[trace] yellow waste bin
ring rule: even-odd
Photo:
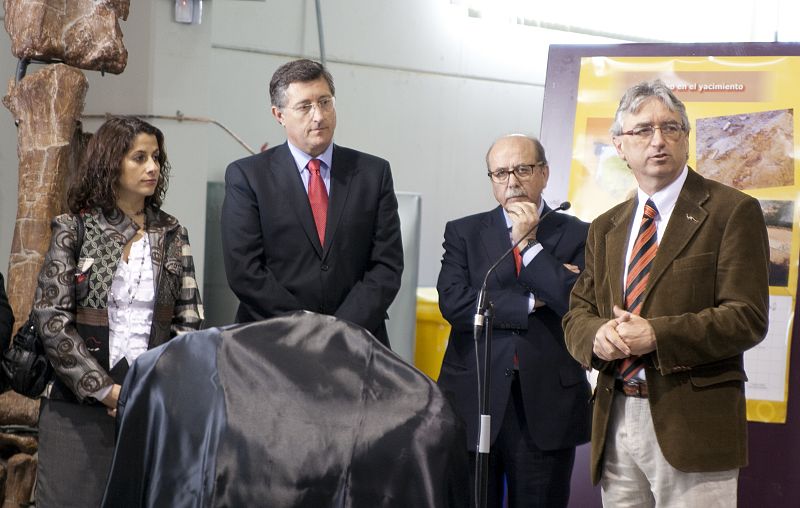
[[[440,313],[438,305],[438,294],[435,287],[422,287],[417,289],[417,307],[415,347],[415,354],[414,358],[415,366],[434,380],[437,380],[446,348],[451,327]]]

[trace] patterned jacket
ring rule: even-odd
[[[76,265],[75,247],[78,233],[78,217],[72,214],[63,214],[53,219],[51,243],[39,276],[34,306],[38,330],[48,357],[57,375],[49,397],[84,400],[97,390],[123,380],[109,375],[108,293],[125,245],[133,238],[139,227],[119,209],[107,216],[97,209],[83,214],[84,235]],[[184,332],[199,329],[203,318],[203,311],[186,229],[173,217],[163,212],[147,209],[146,222],[151,248],[155,294],[154,311],[148,348],[153,348]]]

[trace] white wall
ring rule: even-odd
[[[548,46],[552,43],[608,43],[612,40],[467,17],[464,0],[327,0],[321,2],[328,63],[337,84],[338,127],[335,142],[386,157],[393,165],[397,190],[422,193],[422,227],[419,284],[434,285],[438,272],[445,221],[494,206],[482,159],[492,139],[508,132],[539,133]],[[314,0],[205,0],[202,26],[174,24],[170,0],[137,0],[132,3],[129,21],[121,23],[130,56],[127,70],[121,75],[102,77],[91,71],[86,112],[175,114],[178,110],[190,116],[209,116],[226,124],[257,150],[265,141],[273,145],[284,142],[283,130],[270,118],[267,91],[268,80],[279,65],[298,56],[319,57]],[[164,132],[175,171],[165,207],[189,227],[200,278],[203,273],[205,182],[222,180],[227,163],[247,154],[237,143],[216,127],[168,121],[154,121]],[[16,209],[16,132],[9,112],[0,107],[0,270],[6,271]],[[686,16],[682,8],[663,13],[658,24],[685,27],[688,34],[702,32],[686,23],[705,21]],[[554,167],[545,198],[553,204],[565,196],[565,168]],[[742,26],[740,40],[753,40],[771,33],[772,20],[753,21],[752,33],[745,33],[747,25],[731,18],[723,26]],[[0,76],[10,78],[15,70],[7,34],[0,34]],[[654,23],[650,12],[645,8],[638,23]],[[625,31],[604,23],[596,29],[619,33]],[[739,17],[750,19],[752,1]],[[676,32],[676,40],[688,40],[689,35]],[[99,122],[87,122],[86,130],[94,130]],[[587,2],[587,10],[597,3]]]
[[[327,0],[321,3],[328,64],[337,85],[338,125],[335,142],[385,157],[392,163],[396,190],[421,193],[423,201],[419,285],[434,285],[440,265],[442,235],[445,221],[494,207],[482,158],[493,139],[508,132],[539,133],[548,42],[609,42],[602,39],[581,37],[523,26],[490,23],[465,16],[464,9],[445,0],[367,1]],[[121,24],[130,58],[126,72],[117,76],[86,72],[90,84],[85,112],[89,114],[115,113],[172,115],[179,110],[189,116],[210,116],[232,129],[256,150],[266,141],[272,146],[284,142],[284,132],[269,115],[268,82],[276,67],[295,57],[320,57],[314,0],[204,1],[203,25],[189,26],[173,23],[171,1],[138,0],[132,4],[129,20]],[[203,275],[205,181],[223,181],[226,164],[248,153],[217,127],[153,120],[166,134],[168,151],[174,170],[165,208],[189,227],[199,277]],[[16,210],[16,135],[8,110],[0,109],[0,167],[4,184],[0,188],[0,266],[5,272]],[[0,63],[8,76],[14,73],[8,36],[0,36]],[[558,191],[550,187],[545,198],[558,201]],[[85,130],[94,131],[100,121],[86,121]]]
[[[485,152],[494,139],[508,132],[539,133],[548,42],[566,42],[555,38],[564,34],[515,25],[497,25],[470,18],[446,0],[375,1],[329,0],[322,2],[323,27],[328,65],[336,84],[338,122],[335,142],[387,158],[392,164],[396,190],[422,194],[422,225],[419,285],[435,285],[440,265],[442,237],[445,221],[495,207],[484,165]],[[258,147],[266,141],[271,147],[284,141],[284,132],[269,115],[268,82],[276,67],[298,56],[319,58],[319,52],[314,1],[220,1],[215,3],[212,35],[211,114],[242,135],[251,146]],[[246,153],[232,141],[214,139],[209,157],[209,179],[222,181],[226,164]],[[557,202],[559,192],[550,188],[546,198]],[[609,42],[581,36],[583,42]]]

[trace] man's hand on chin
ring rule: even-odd
[[[509,216],[512,222],[512,239],[515,243],[524,238],[527,240],[535,240],[537,226],[539,220],[538,205],[529,201],[515,201],[506,205],[505,209]]]

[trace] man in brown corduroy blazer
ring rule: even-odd
[[[637,195],[604,213],[592,223],[586,247],[586,265],[571,294],[570,309],[563,319],[568,350],[582,365],[600,370],[594,400],[591,470],[593,482],[601,484],[604,505],[618,507],[675,506],[736,506],[738,470],[747,463],[747,447],[743,352],[762,341],[768,325],[768,237],[759,201],[732,188],[704,178],[687,166],[689,123],[684,106],[662,82],[642,82],[628,90],[620,103],[611,133],[618,153],[632,170],[638,184]],[[655,208],[656,254],[650,263],[629,264],[643,229],[645,203]],[[643,300],[632,313],[625,309],[632,283],[627,274],[643,269]],[[621,374],[620,366],[627,357],[635,357],[644,368]]]

